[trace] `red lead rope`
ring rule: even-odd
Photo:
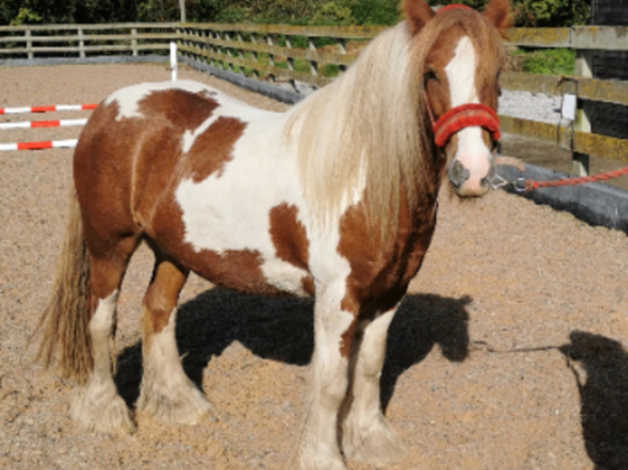
[[[545,181],[527,180],[520,178],[515,185],[515,189],[520,192],[526,192],[541,188],[552,187],[557,187],[582,184],[593,182],[603,181],[619,177],[624,175],[628,175],[628,167],[620,169],[589,176],[570,178],[558,180]]]

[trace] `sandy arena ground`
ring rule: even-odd
[[[465,205],[442,197],[436,236],[425,262],[391,328],[381,397],[387,416],[409,450],[396,464],[381,468],[402,470],[429,469],[500,470],[628,469],[628,237],[622,232],[590,227],[570,216],[499,191]],[[83,432],[67,417],[72,385],[33,363],[36,323],[49,295],[63,233],[67,194],[71,183],[71,149],[0,153],[0,469],[293,469],[304,413],[312,345],[312,301],[289,298],[263,298],[215,289],[199,278],[191,277],[184,292],[177,334],[187,373],[198,383],[215,406],[219,422],[209,420],[195,427],[169,427],[139,415],[137,434],[120,438]],[[122,85],[169,78],[163,65],[88,65],[0,69],[0,106],[97,102]],[[119,307],[117,383],[125,399],[132,404],[137,396],[141,371],[139,305],[152,265],[152,254],[143,247],[135,255],[123,286]],[[180,76],[206,82],[259,106],[283,110],[282,105],[193,71],[183,70]],[[78,128],[3,132],[0,141],[59,139],[78,136]],[[351,470],[375,468],[349,461]],[[77,117],[84,112],[54,116]],[[11,120],[37,119],[24,115]]]

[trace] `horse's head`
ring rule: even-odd
[[[417,56],[420,74],[424,119],[431,121],[434,144],[448,159],[448,177],[459,196],[481,196],[488,191],[490,181],[494,174],[494,161],[493,152],[499,136],[499,123],[496,113],[499,91],[498,79],[504,56],[500,35],[509,24],[510,13],[508,0],[491,0],[482,14],[462,5],[449,5],[435,13],[424,0],[404,0],[404,8],[413,43],[413,53]]]

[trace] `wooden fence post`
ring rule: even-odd
[[[132,56],[138,56],[138,47],[137,49],[138,43],[137,36],[138,32],[137,28],[132,28],[131,31],[131,38]]]
[[[79,45],[79,56],[80,58],[84,58],[86,57],[85,46],[84,37],[84,33],[83,29],[79,27],[78,29]]]
[[[576,77],[589,78],[593,77],[591,64],[592,52],[587,50],[576,50],[576,57],[574,74]],[[586,176],[589,172],[589,155],[574,152],[572,156],[572,173],[581,176]],[[578,107],[574,127],[574,131],[580,131],[589,133],[592,131],[591,124],[583,105],[582,101],[578,96]]]
[[[26,41],[27,55],[27,56],[29,60],[34,58],[34,54],[32,48],[32,40],[30,39],[32,35],[31,30],[27,28],[25,31],[25,35],[27,39]]]

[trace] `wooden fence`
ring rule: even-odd
[[[84,59],[89,55],[120,53],[128,53],[133,56],[138,56],[143,53],[165,51],[169,50],[169,41],[177,40],[177,23],[122,23],[117,24],[53,25],[11,26],[0,26],[0,59],[23,58],[31,59],[53,57],[76,57]]]
[[[345,27],[193,23],[127,23],[103,25],[66,25],[0,26],[0,64],[7,59],[21,57],[28,60],[52,56],[75,57],[80,60],[99,54],[123,54],[138,56],[148,53],[167,54],[169,41],[177,41],[180,54],[191,63],[204,64],[256,80],[265,80],[276,84],[301,82],[317,87],[324,86],[354,61],[361,48],[385,27],[349,26]],[[540,48],[569,48],[579,51],[575,76],[561,77],[512,72],[502,74],[501,84],[504,89],[537,92],[559,95],[570,93],[581,99],[608,102],[628,106],[628,81],[595,80],[587,75],[587,50],[628,50],[628,27],[589,27],[567,28],[513,28],[507,32],[509,45]],[[628,140],[585,132],[586,117],[581,111],[575,123],[550,124],[501,115],[502,131],[545,140],[575,152],[628,162]]]

